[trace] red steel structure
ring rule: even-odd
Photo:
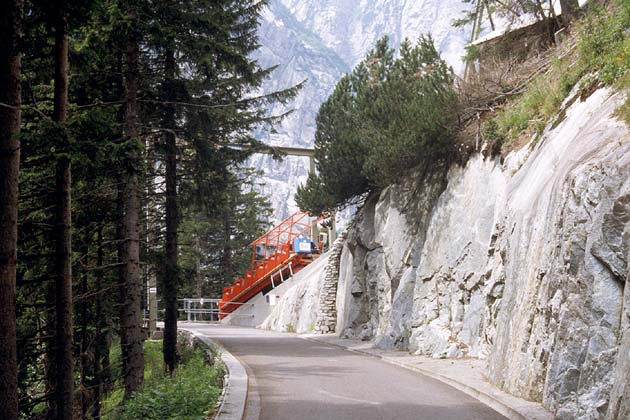
[[[293,249],[294,240],[305,236],[319,221],[306,213],[298,211],[286,219],[262,236],[251,243],[252,251],[252,258],[251,269],[242,277],[235,280],[232,286],[223,289],[222,300],[218,303],[219,311],[219,319],[223,318],[262,291],[274,285],[274,279],[277,275],[281,279],[288,278],[302,269],[313,261],[313,255],[299,253]]]

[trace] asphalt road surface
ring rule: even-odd
[[[198,332],[218,341],[244,364],[249,375],[250,381],[245,420],[466,420],[507,420],[503,416],[476,400],[447,385],[418,373],[394,366],[372,357],[355,353],[322,343],[308,341],[291,334],[283,334],[247,328],[195,324],[193,328]]]

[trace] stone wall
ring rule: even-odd
[[[319,293],[319,309],[314,328],[314,333],[325,334],[335,332],[337,320],[336,301],[340,259],[346,234],[342,233],[334,242],[329,252],[328,261],[324,271],[324,276]]]

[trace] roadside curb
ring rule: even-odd
[[[328,344],[352,352],[373,357],[384,361],[384,362],[417,372],[446,384],[478,400],[496,411],[511,420],[553,420],[554,416],[538,404],[512,396],[497,389],[494,393],[487,392],[474,386],[418,366],[405,363],[383,354],[379,354],[378,350],[372,351],[355,348],[327,340],[322,335],[320,339],[313,336],[298,335],[302,339],[320,344]]]
[[[248,391],[248,376],[245,368],[238,359],[217,342],[206,336],[196,331],[183,328],[196,338],[213,348],[219,353],[222,361],[226,366],[228,373],[228,378],[225,385],[222,401],[213,420],[242,420],[244,417]]]

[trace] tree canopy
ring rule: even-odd
[[[70,419],[80,406],[82,419],[102,417],[101,403],[116,383],[125,388],[125,398],[130,398],[143,384],[143,312],[148,284],[159,284],[160,311],[165,309],[169,338],[164,340],[164,359],[168,372],[177,368],[177,297],[195,287],[200,293],[220,290],[244,269],[244,243],[267,227],[268,203],[251,188],[252,176],[244,161],[261,146],[251,133],[270,128],[284,117],[268,112],[274,104],[290,102],[301,85],[261,94],[261,85],[274,69],[261,67],[251,56],[258,47],[258,21],[267,1],[251,0],[92,0],[72,1],[14,0],[0,25],[0,168],[0,262],[2,302],[0,348],[8,350],[1,372],[3,419],[49,418]],[[114,340],[121,340],[121,366],[111,366],[109,356]]]
[[[298,189],[296,200],[300,208],[318,213],[347,204],[366,193],[379,190],[397,181],[410,169],[416,167],[431,171],[438,162],[449,159],[454,146],[453,134],[457,123],[458,97],[455,90],[453,70],[441,59],[430,36],[421,36],[415,45],[408,40],[403,41],[398,52],[391,48],[387,37],[381,38],[352,73],[342,78],[329,98],[322,104],[317,117],[317,130],[315,136],[315,154],[317,174],[311,174],[306,184]]]

